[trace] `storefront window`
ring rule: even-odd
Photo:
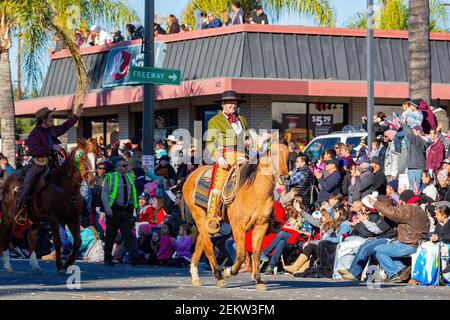
[[[341,130],[346,122],[346,105],[342,104],[322,103],[302,103],[280,102],[274,102],[272,105],[272,112],[273,128],[280,129],[286,141],[294,141],[302,151],[313,138]]]
[[[176,129],[178,128],[178,109],[169,109],[167,110],[156,110],[154,117],[154,141],[164,140],[170,134]],[[142,138],[142,129],[143,113],[138,111],[135,115],[135,137],[141,140]]]
[[[96,138],[99,144],[106,145],[110,144],[115,141],[119,139],[119,123],[117,114],[111,116],[89,117],[83,118],[83,138]]]

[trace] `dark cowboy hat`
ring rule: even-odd
[[[55,108],[52,110],[51,110],[47,107],[46,107],[39,109],[35,114],[35,120],[36,122],[47,117],[48,115],[56,110],[56,108]]]
[[[215,100],[214,102],[216,103],[220,103],[224,101],[237,101],[237,103],[244,103],[247,101],[238,98],[238,95],[236,91],[226,91],[222,93],[222,98],[219,100]]]

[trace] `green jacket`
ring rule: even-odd
[[[246,120],[244,116],[240,115],[238,117],[241,123],[243,129],[242,133],[237,136],[236,135],[233,128],[224,114],[220,110],[219,113],[209,120],[208,125],[208,131],[207,138],[206,147],[210,154],[213,159],[215,158],[219,151],[219,147],[232,148],[236,148],[240,139],[242,146],[248,129],[248,125]],[[227,137],[227,132],[231,135]]]

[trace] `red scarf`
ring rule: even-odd
[[[238,122],[238,117],[237,115],[233,113],[234,114],[225,113],[224,111],[225,116],[227,117],[230,124],[232,124]]]

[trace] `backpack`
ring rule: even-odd
[[[86,252],[84,255],[83,260],[89,262],[103,262],[104,260],[104,255],[103,242],[99,239],[97,239]]]

